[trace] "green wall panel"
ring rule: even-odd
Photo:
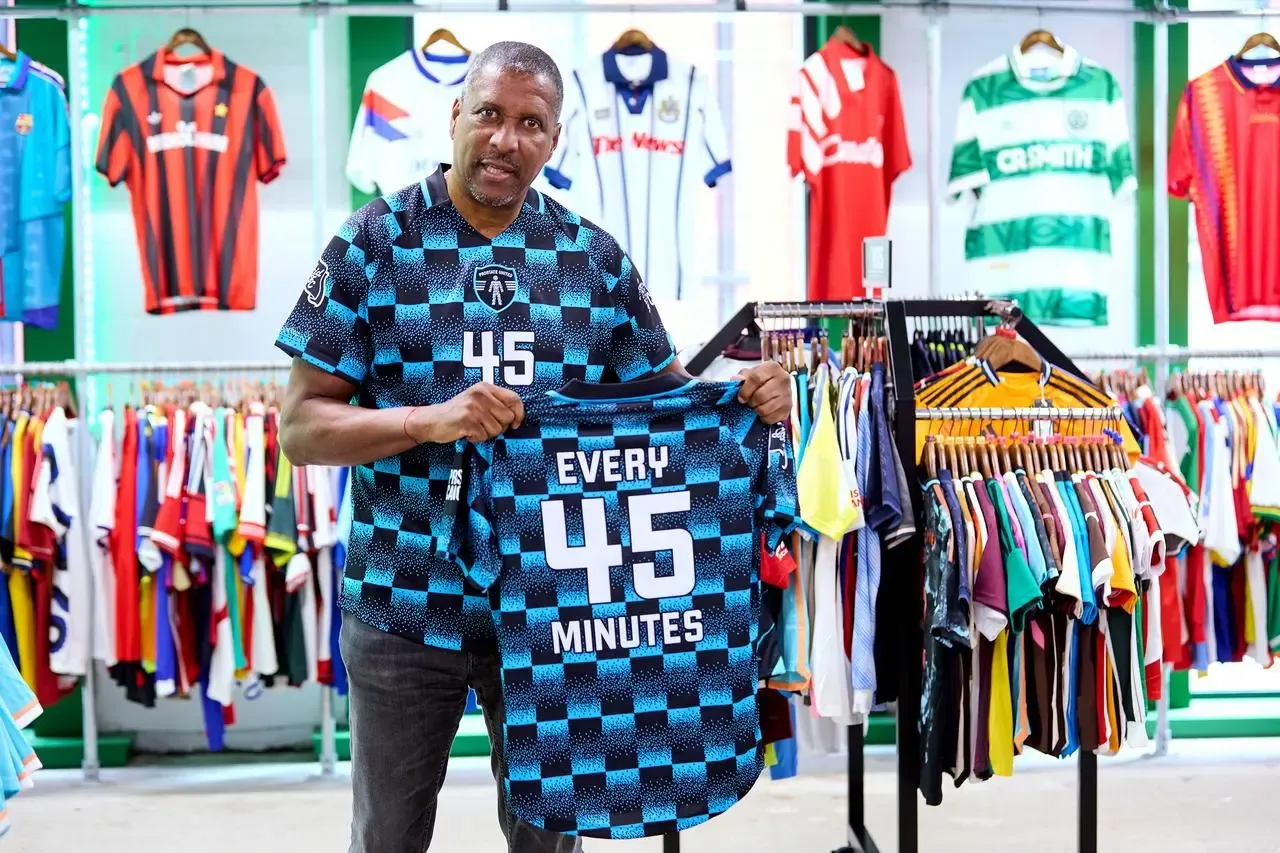
[[[349,40],[348,53],[348,70],[350,85],[350,98],[348,127],[352,126],[362,95],[365,82],[372,71],[394,58],[405,50],[412,48],[413,30],[413,18],[371,17],[349,17],[347,23]],[[352,186],[351,191],[353,211],[373,199],[372,195],[364,194]],[[345,162],[345,150],[340,157],[335,155],[339,162]]]

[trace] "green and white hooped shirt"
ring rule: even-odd
[[[970,286],[990,295],[1017,299],[1025,314],[1035,322],[1052,325],[1107,325],[1107,291],[1111,282],[1111,214],[1116,196],[1136,188],[1127,115],[1119,86],[1111,73],[1068,47],[1063,55],[1025,54],[1017,47],[978,70],[966,85],[958,118],[947,193],[954,202],[972,191],[977,200],[964,245]]]

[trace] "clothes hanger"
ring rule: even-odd
[[[1260,31],[1250,36],[1234,57],[1238,60],[1244,60],[1247,53],[1257,48],[1265,48],[1273,51],[1276,55],[1280,55],[1280,42],[1277,42],[1276,38],[1266,31]]]
[[[451,45],[461,51],[463,55],[470,56],[472,52],[460,42],[451,30],[447,28],[436,28],[426,39],[422,45],[420,50],[424,55],[431,45],[441,42]]]
[[[845,25],[839,25],[829,38],[829,42],[833,41],[839,43],[846,45],[851,48],[856,52],[865,54],[867,51],[867,45],[859,39],[852,29]]]
[[[0,57],[12,61],[16,61],[17,57],[15,52],[2,42],[0,42]]]
[[[612,45],[611,50],[618,52],[638,48],[645,52],[651,52],[656,48],[652,39],[640,29],[632,28],[621,33]]]
[[[192,46],[207,55],[212,54],[212,49],[202,35],[192,27],[184,27],[177,30],[166,45],[164,50],[169,53],[176,53],[179,47]]]
[[[1027,34],[1022,41],[1019,48],[1020,52],[1025,54],[1036,45],[1042,45],[1061,54],[1065,54],[1065,49],[1051,31],[1039,27]]]

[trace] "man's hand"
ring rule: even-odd
[[[792,377],[778,362],[769,361],[754,367],[743,370],[736,376],[743,381],[738,397],[739,402],[752,408],[763,422],[769,425],[780,423],[789,416],[792,406]]]
[[[486,383],[480,383],[469,388],[443,404],[419,407],[409,415],[404,430],[419,443],[453,444],[460,437],[476,443],[489,440],[522,423],[525,413],[520,397],[510,390]]]

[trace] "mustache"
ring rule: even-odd
[[[496,154],[482,156],[475,161],[475,166],[491,165],[504,167],[513,171],[519,171],[520,169],[518,161],[505,155]]]

